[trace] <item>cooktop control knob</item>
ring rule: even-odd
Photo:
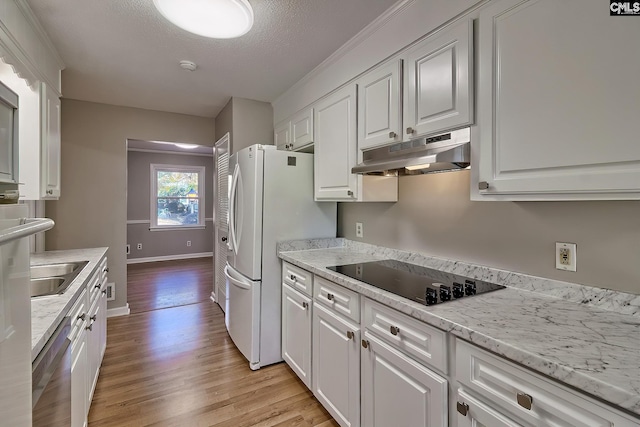
[[[466,280],[465,283],[465,294],[468,296],[477,294],[476,293],[476,284],[475,282],[470,280]]]
[[[438,294],[436,290],[436,289],[431,288],[427,288],[425,297],[426,301],[426,305],[433,305],[438,303]]]
[[[462,298],[464,295],[464,288],[463,284],[454,282],[453,285],[453,297],[456,298]]]
[[[442,302],[451,300],[451,287],[443,285],[440,288],[440,298]]]

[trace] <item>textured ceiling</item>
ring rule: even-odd
[[[54,43],[67,68],[63,71],[63,97],[96,102],[211,117],[215,117],[232,96],[271,102],[398,0],[249,0],[254,9],[255,21],[251,31],[238,39],[216,40],[193,35],[172,25],[159,14],[150,0],[28,0],[29,4]],[[185,71],[178,66],[179,60],[191,60],[199,65],[195,72]]]

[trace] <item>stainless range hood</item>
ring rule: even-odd
[[[449,171],[463,169],[470,165],[470,129],[466,128],[440,135],[403,142],[381,148],[369,150],[363,153],[363,162],[352,168],[352,173],[372,175],[407,175]]]

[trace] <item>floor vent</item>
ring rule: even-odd
[[[106,295],[107,297],[107,301],[111,301],[115,300],[115,284],[113,283],[107,283],[106,291],[107,291]]]

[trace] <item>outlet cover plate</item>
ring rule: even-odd
[[[361,238],[363,238],[363,223],[357,222],[356,223],[356,237]]]
[[[574,243],[556,242],[555,259],[556,257],[556,269],[560,270],[576,272],[576,257],[577,245]]]

